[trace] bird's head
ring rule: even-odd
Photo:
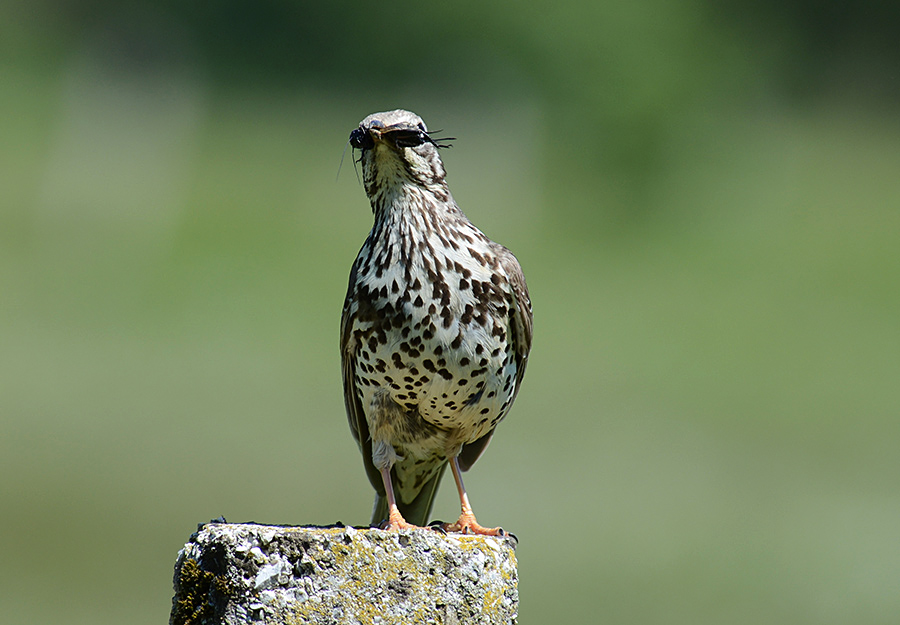
[[[411,183],[422,187],[431,188],[444,186],[445,171],[438,152],[439,148],[449,147],[433,137],[420,117],[409,111],[399,109],[391,111],[375,113],[367,117],[351,132],[349,141],[351,146],[361,151],[360,160],[367,193],[371,197],[380,189]]]

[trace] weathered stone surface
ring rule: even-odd
[[[200,528],[179,553],[175,568],[175,593],[170,621],[172,625],[201,625],[263,622],[267,624],[339,624],[380,625],[418,623],[435,625],[516,623],[518,599],[515,539],[442,534],[429,530],[406,530],[399,532],[343,527],[287,527],[246,524],[211,523]]]

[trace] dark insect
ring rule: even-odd
[[[438,139],[433,138],[429,132],[421,128],[403,128],[389,129],[383,132],[384,136],[389,137],[398,148],[413,148],[428,143],[440,148],[449,148],[450,144],[442,144],[438,141],[450,141],[455,139],[451,137]],[[349,144],[356,149],[364,150],[374,148],[374,141],[371,135],[362,128],[357,128],[350,133]]]
[[[365,149],[370,149],[374,146],[374,142],[370,134],[362,128],[357,128],[351,132],[349,140],[350,144],[353,148],[364,150]]]

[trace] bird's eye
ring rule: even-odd
[[[369,149],[374,146],[374,142],[370,134],[362,128],[357,128],[351,132],[349,140],[352,147],[358,149]]]
[[[396,146],[401,147],[416,147],[431,141],[430,137],[423,130],[417,129],[403,130],[395,131],[391,133],[393,139]]]

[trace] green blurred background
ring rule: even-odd
[[[348,134],[366,114],[400,106],[459,139],[444,155],[454,196],[477,225],[515,251],[528,275],[535,311],[535,342],[525,383],[514,410],[466,481],[479,519],[519,534],[521,623],[896,623],[900,617],[900,67],[900,5],[872,0],[586,2],[336,3],[230,0],[218,3],[7,0],[0,6],[0,537],[0,612],[3,623],[163,623],[169,616],[174,556],[198,523],[215,517],[283,524],[366,523],[373,497],[343,413],[337,331],[349,267],[372,222],[348,152],[336,179]],[[451,483],[445,483],[434,514],[446,520],[458,514]]]

